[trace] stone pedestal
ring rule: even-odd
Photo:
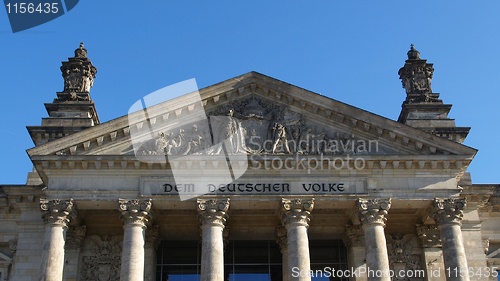
[[[365,246],[367,273],[368,279],[370,281],[390,281],[390,271],[386,240],[384,230],[386,220],[386,216],[391,204],[391,199],[358,199],[358,216],[362,224],[365,240]]]
[[[46,225],[45,230],[45,235],[43,245],[43,250],[41,263],[40,280],[45,281],[62,281],[63,277],[66,233],[70,220],[76,217],[76,211],[73,205],[72,199],[68,200],[53,199],[55,200],[40,199],[40,207],[42,211],[42,217]]]
[[[367,281],[366,269],[365,256],[365,251],[363,231],[362,227],[358,225],[346,225],[346,234],[344,238],[344,242],[348,250],[348,263],[352,274],[349,278],[350,281]]]
[[[145,229],[152,218],[151,209],[152,204],[150,199],[148,200],[119,200],[119,209],[121,213],[121,218],[124,224],[124,232],[120,276],[120,281],[130,281],[143,280],[144,276],[144,263],[145,253],[144,249],[145,241]]]
[[[300,281],[311,281],[310,270],[310,263],[309,244],[307,231],[311,217],[311,212],[314,206],[314,199],[295,199],[291,200],[287,199],[282,199],[281,206],[281,218],[283,226],[285,227],[287,232],[288,258],[288,272],[289,280]]]
[[[288,263],[288,249],[287,232],[286,228],[282,226],[278,226],[276,229],[276,240],[280,248],[280,249],[282,256],[282,281],[286,281],[290,280],[290,271]]]
[[[434,199],[432,215],[440,230],[440,232],[445,269],[446,280],[451,281],[469,281],[467,260],[465,254],[464,246],[461,231],[461,222],[463,215],[463,210],[466,204],[465,199],[461,198],[450,198],[446,199]]]
[[[223,233],[227,217],[227,212],[229,208],[229,199],[197,199],[197,210],[201,224],[202,246],[201,269],[201,281],[224,281],[224,242]]]

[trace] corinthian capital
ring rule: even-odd
[[[436,223],[440,225],[449,223],[460,224],[463,217],[463,210],[466,205],[466,198],[448,198],[446,199],[436,198],[433,203],[432,210],[432,216],[436,222]]]
[[[282,199],[281,206],[281,217],[282,223],[287,229],[291,225],[302,225],[308,227],[311,217],[311,212],[314,206],[314,198],[310,199],[304,199],[306,200],[298,199]]]
[[[224,227],[226,221],[228,216],[227,212],[229,208],[229,199],[197,199],[197,209],[202,226],[207,225],[214,225]]]
[[[44,199],[40,199],[40,206],[42,213],[42,218],[46,224],[55,224],[60,225],[67,228],[69,223],[72,219],[76,217],[76,209],[74,206],[72,199],[68,200],[52,199],[53,200]]]
[[[387,220],[386,216],[391,205],[391,199],[389,198],[387,199],[358,199],[357,206],[357,214],[359,218],[363,225],[373,224],[377,224],[381,225],[385,227],[386,220]]]
[[[142,200],[136,200],[138,199],[131,200],[127,200],[119,199],[119,209],[121,213],[121,220],[125,225],[130,224],[138,224],[146,227],[151,220],[152,218],[152,199]]]

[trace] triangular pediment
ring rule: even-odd
[[[329,98],[255,72],[251,72],[243,75],[177,98],[154,105],[143,110],[96,126],[77,133],[28,150],[28,153],[33,161],[41,161],[46,156],[59,157],[85,157],[113,155],[132,156],[139,154],[144,156],[160,154],[176,155],[218,153],[217,144],[229,138],[235,151],[263,155],[274,154],[278,155],[289,154],[314,155],[360,154],[387,157],[401,155],[412,156],[428,159],[444,155],[452,155],[461,156],[461,165],[467,165],[476,153],[475,149],[436,136]]]

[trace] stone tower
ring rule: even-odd
[[[38,146],[46,143],[75,133],[96,125],[100,123],[94,103],[90,95],[90,91],[97,73],[97,69],[87,56],[87,49],[84,48],[84,44],[80,42],[80,46],[74,51],[74,57],[69,58],[68,61],[62,63],[61,69],[64,80],[64,88],[62,92],[57,92],[57,97],[50,103],[45,103],[45,107],[49,117],[42,118],[41,126],[26,126],[35,145]],[[42,182],[35,171],[28,174],[28,184],[37,184]]]
[[[432,92],[431,84],[434,70],[433,65],[426,60],[420,58],[420,54],[412,44],[409,51],[407,52],[408,58],[405,62],[405,65],[400,69],[398,73],[402,81],[402,85],[406,92],[406,99],[403,103],[401,112],[397,121],[405,124],[456,142],[462,143],[468,134],[470,127],[456,127],[454,119],[447,118],[452,106],[452,104],[444,104],[439,98],[439,94]]]
[[[49,116],[42,119],[41,126],[28,126],[27,128],[34,143],[37,146],[91,127],[100,123],[94,103],[90,95],[90,91],[97,73],[97,69],[87,56],[87,52],[82,42],[79,47],[75,51],[75,55],[62,64],[61,69],[64,80],[64,90],[61,92],[57,92],[57,96],[52,103],[44,103]]]

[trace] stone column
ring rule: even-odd
[[[309,244],[307,231],[311,217],[311,212],[314,206],[314,199],[308,199],[304,200],[300,199],[282,199],[281,206],[281,218],[283,226],[286,228],[287,232],[288,256],[288,271],[289,280],[306,281],[311,281],[311,276],[309,276],[310,268],[310,263]]]
[[[365,240],[365,250],[368,281],[390,281],[390,271],[386,240],[384,232],[384,228],[387,220],[386,216],[391,205],[391,199],[358,199],[357,214],[362,224]]]
[[[446,280],[451,281],[469,281],[467,260],[466,258],[461,230],[461,222],[463,215],[463,210],[466,204],[466,200],[463,198],[454,198],[442,199],[436,198],[433,203],[432,216],[437,223],[440,230],[440,232],[445,269]]]
[[[124,224],[124,230],[122,254],[121,260],[120,281],[130,281],[143,280],[144,276],[144,263],[145,253],[144,249],[145,241],[145,230],[152,217],[151,209],[152,205],[151,199],[147,200],[119,200],[119,209],[121,213],[121,219]]]
[[[276,229],[276,240],[279,246],[282,256],[282,279],[283,281],[287,281],[291,279],[289,279],[290,271],[288,263],[288,249],[287,232],[286,228],[282,226],[278,226]]]
[[[444,264],[442,256],[440,233],[439,228],[434,224],[429,225],[417,225],[416,228],[418,237],[420,238],[423,249],[424,261],[424,265],[426,273],[426,281],[442,281],[446,280],[444,273]]]
[[[54,200],[40,199],[40,206],[42,213],[42,217],[45,223],[45,235],[43,245],[43,249],[40,274],[40,280],[45,281],[62,281],[63,277],[66,233],[70,220],[76,217],[76,208],[74,207],[72,199],[68,200],[52,199]]]
[[[365,254],[365,249],[363,231],[362,227],[359,225],[346,225],[346,233],[344,239],[344,243],[346,244],[348,251],[348,262],[352,275],[349,279],[351,281],[366,281],[367,279],[366,271]]]
[[[197,199],[197,209],[201,223],[202,241],[201,274],[201,281],[224,281],[224,243],[223,232],[228,215],[227,214],[229,207],[229,199]]]

